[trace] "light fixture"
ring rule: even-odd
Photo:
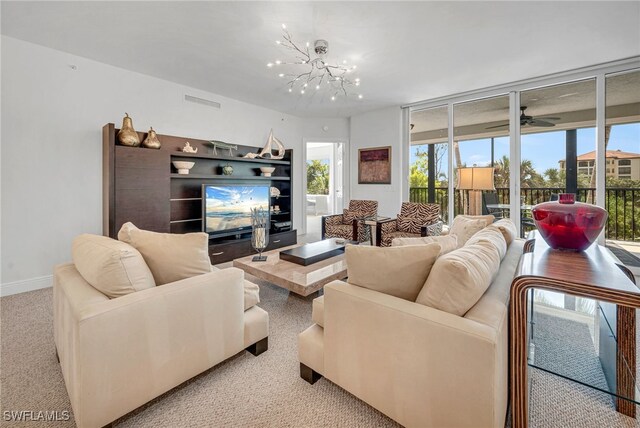
[[[458,168],[458,182],[456,186],[458,190],[470,190],[469,201],[469,214],[474,215],[480,215],[482,212],[482,190],[495,190],[494,183],[494,167],[477,167],[465,167]]]
[[[329,43],[325,40],[320,39],[313,42],[313,49],[310,53],[311,43],[307,42],[305,47],[301,47],[292,40],[292,35],[286,30],[286,25],[282,23],[283,37],[275,43],[291,52],[295,58],[291,61],[276,60],[268,63],[267,67],[272,68],[278,66],[298,66],[298,70],[294,73],[279,73],[278,77],[286,77],[290,79],[287,84],[289,93],[299,90],[300,94],[304,94],[307,87],[311,85],[315,86],[316,91],[327,90],[331,94],[330,98],[333,102],[340,95],[347,97],[352,96],[362,100],[363,94],[352,92],[353,88],[360,86],[360,78],[348,79],[345,74],[356,71],[356,65],[349,66],[346,59],[339,63],[331,63],[326,59],[329,49]],[[324,81],[327,85],[320,86]]]

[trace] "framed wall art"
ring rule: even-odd
[[[359,149],[358,154],[358,184],[391,184],[391,146]]]

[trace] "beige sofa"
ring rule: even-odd
[[[336,280],[325,287],[324,296],[314,299],[312,319],[314,324],[299,335],[299,356],[301,376],[311,383],[323,376],[403,425],[410,427],[503,427],[507,408],[508,392],[508,307],[510,285],[523,250],[524,240],[515,240],[509,247],[493,282],[477,303],[462,317],[410,301]]]
[[[243,271],[232,268],[219,270],[110,299],[85,281],[73,264],[56,266],[54,274],[54,337],[63,375],[71,402],[76,422],[79,427],[102,427],[185,381],[245,349],[257,355],[267,349],[268,314],[256,305],[245,311]]]

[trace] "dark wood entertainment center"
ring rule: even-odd
[[[122,146],[116,143],[117,128],[111,123],[103,126],[103,234],[117,239],[117,234],[122,224],[130,221],[142,229],[159,232],[182,233],[202,231],[203,218],[202,209],[202,184],[267,184],[280,190],[280,197],[271,197],[271,205],[279,205],[280,213],[271,213],[271,227],[268,250],[279,248],[297,243],[296,229],[275,232],[273,224],[293,221],[292,162],[292,150],[287,150],[282,160],[241,158],[248,152],[257,153],[260,149],[256,147],[238,145],[238,149],[231,157],[226,149],[217,148],[217,154],[213,154],[213,147],[208,141],[167,135],[157,135],[163,146],[159,149]],[[213,265],[254,253],[250,243],[250,231],[235,235],[210,238],[209,253]],[[187,175],[178,175],[171,161],[192,161],[196,163]],[[271,177],[262,177],[259,168],[266,166],[276,167]],[[187,141],[199,151],[194,154],[181,151]],[[233,175],[222,175],[222,168],[230,164],[233,168]],[[146,137],[145,133],[138,132],[141,142]]]

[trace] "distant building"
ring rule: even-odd
[[[640,153],[624,152],[620,150],[606,150],[606,177],[621,179],[625,179],[640,180]],[[595,151],[593,151],[577,156],[578,166],[578,174],[583,174],[588,176],[592,175],[595,163]],[[560,171],[565,169],[565,160],[559,160]]]

